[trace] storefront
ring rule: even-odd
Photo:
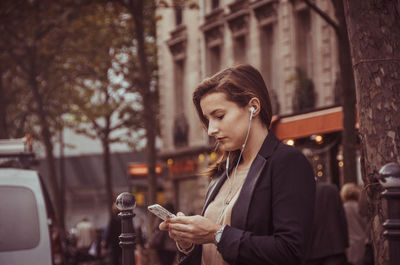
[[[304,155],[308,158],[314,169],[315,175],[322,181],[334,183],[340,186],[341,180],[343,176],[343,162],[342,147],[341,143],[342,139],[343,123],[343,111],[341,106],[336,106],[327,108],[316,110],[310,112],[280,117],[274,117],[271,127],[271,131],[281,140],[286,144],[294,146],[302,151]],[[357,152],[357,167],[359,170],[359,152]],[[360,173],[358,169],[357,181],[361,181]]]

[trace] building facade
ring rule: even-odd
[[[174,201],[178,208],[186,213],[200,212],[208,180],[200,174],[215,157],[213,150],[213,141],[208,137],[197,116],[192,101],[192,94],[198,83],[222,69],[241,63],[248,63],[260,70],[266,83],[272,100],[274,114],[282,116],[317,108],[324,108],[335,104],[335,92],[338,66],[337,42],[334,30],[317,14],[311,10],[301,0],[219,0],[175,1],[169,0],[167,5],[157,7],[157,32],[162,142],[161,157],[169,167],[169,179],[167,187],[167,199]],[[329,0],[315,0],[316,6],[334,18],[334,10]]]

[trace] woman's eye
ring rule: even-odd
[[[220,120],[223,119],[224,115],[220,115],[216,117],[216,118]]]

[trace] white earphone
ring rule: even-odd
[[[255,106],[254,108],[253,106],[249,108],[250,113],[249,122],[248,128],[245,140],[242,146],[239,157],[237,161],[237,163],[235,169],[235,174],[237,169],[237,168],[239,164],[241,157],[247,142],[249,135],[251,126],[251,122],[255,111]],[[228,175],[229,167],[229,163],[230,153],[229,151],[228,156],[226,162],[226,175],[228,179],[229,177],[229,173]]]
[[[253,106],[249,108],[250,112],[250,120],[251,120],[253,116],[255,111],[255,106],[254,108]]]

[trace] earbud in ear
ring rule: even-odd
[[[253,106],[249,108],[250,112],[250,118],[249,118],[251,122],[255,109]]]

